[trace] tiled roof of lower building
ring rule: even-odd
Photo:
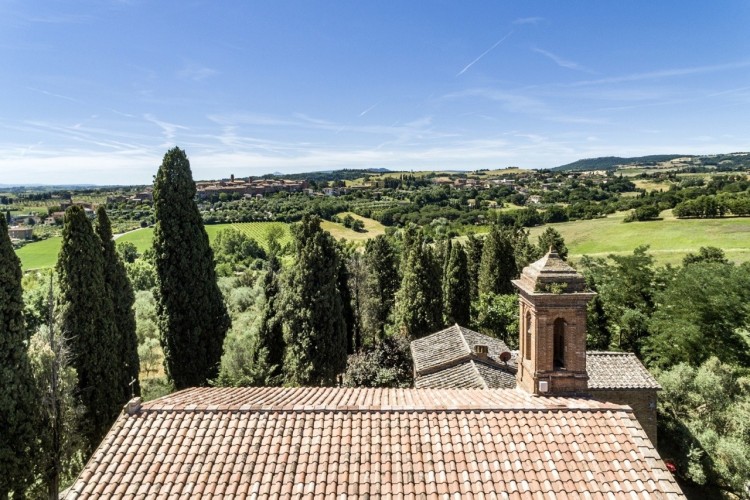
[[[587,351],[586,364],[589,377],[588,385],[590,389],[652,389],[657,390],[661,388],[659,384],[643,365],[634,353],[603,351]]]
[[[475,351],[476,345],[485,345],[488,349],[487,357],[490,362],[502,363],[504,365],[515,366],[515,356],[511,356],[507,363],[501,361],[500,356],[502,352],[510,352],[508,347],[503,341],[474,331],[458,325],[454,325],[422,338],[411,342],[411,350],[417,374],[425,374],[449,365],[478,357]]]
[[[312,498],[373,497],[436,498],[450,496],[519,497],[523,496],[615,498],[647,497],[682,498],[681,492],[628,407],[582,399],[533,397],[518,390],[453,390],[375,389],[204,388],[187,390],[143,405],[131,413],[122,413],[71,488],[67,498],[156,498],[187,497],[280,498],[308,496]]]
[[[517,351],[510,351],[511,358],[507,364],[499,360],[499,353],[507,350],[505,342],[456,325],[412,342],[411,347],[415,365],[415,386],[425,388],[515,388],[515,379]],[[586,366],[589,377],[588,388],[594,390],[618,390],[629,389],[660,390],[660,385],[633,353],[604,351],[587,351],[586,356]],[[490,346],[488,359],[484,362],[474,354],[474,346],[481,344]]]

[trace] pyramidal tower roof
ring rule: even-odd
[[[524,268],[519,280],[513,280],[516,286],[527,293],[577,293],[586,292],[586,285],[584,277],[560,257],[561,256],[551,247],[547,254],[537,261]]]

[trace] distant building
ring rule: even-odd
[[[13,226],[7,229],[10,239],[27,240],[31,240],[33,237],[33,227]]]
[[[238,179],[227,181],[220,181],[200,182],[196,183],[197,195],[200,199],[206,199],[223,193],[228,195],[232,195],[236,194],[244,197],[246,195],[254,196],[271,194],[277,192],[302,192],[309,184],[305,181],[296,181],[281,179],[277,180],[265,179],[261,179],[250,181]]]

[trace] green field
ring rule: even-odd
[[[675,219],[669,210],[662,214],[663,220],[644,222],[622,223],[625,213],[612,215],[606,218],[555,224],[550,224],[563,235],[573,260],[579,259],[582,255],[605,256],[611,253],[623,255],[631,253],[639,245],[650,245],[650,252],[660,264],[670,263],[679,264],[686,253],[695,252],[702,246],[715,246],[723,249],[728,258],[738,263],[750,260],[750,218],[694,219]],[[61,244],[61,237],[55,237],[26,245],[17,251],[24,270],[53,267]],[[274,222],[251,222],[247,223],[208,225],[206,229],[212,241],[221,229],[233,227],[256,239],[261,245],[266,246],[268,231],[281,231],[280,243],[283,245],[291,241],[290,224]],[[322,221],[322,227],[327,230],[337,239],[343,238],[360,243],[385,232],[385,227],[376,221],[351,214],[365,223],[366,232],[358,233],[337,223]],[[146,228],[127,233],[118,238],[117,242],[130,241],[142,252],[151,246],[153,228]],[[530,229],[533,243],[546,226]]]
[[[255,239],[265,248],[267,244],[267,235],[272,231],[276,231],[279,235],[279,243],[283,246],[292,240],[289,224],[278,222],[251,222],[247,223],[205,225],[209,238],[212,242],[220,230],[232,227]],[[54,267],[60,249],[61,237],[54,237],[44,240],[28,244],[17,250],[17,254],[21,260],[23,270]],[[153,236],[153,228],[146,228],[129,232],[117,237],[116,242],[132,242],[141,253],[151,247]]]
[[[559,231],[565,239],[572,260],[577,260],[583,255],[603,257],[609,254],[630,254],[638,245],[650,245],[650,252],[659,264],[679,264],[686,253],[695,252],[702,246],[715,246],[723,249],[730,260],[738,263],[750,261],[750,218],[694,219],[677,219],[672,216],[671,211],[662,212],[663,220],[626,223],[622,222],[626,213],[619,213],[606,218],[555,224],[549,224]],[[538,236],[547,226],[531,228],[531,238],[534,243]]]
[[[61,244],[62,237],[58,236],[32,243],[26,245],[16,251],[17,255],[21,261],[23,270],[27,270],[51,267],[55,265],[57,257]]]
[[[343,212],[336,215],[341,219],[347,215],[351,215],[354,218],[363,221],[365,232],[357,232],[345,227],[341,224],[332,222],[325,220],[321,220],[321,227],[330,233],[337,240],[343,238],[347,240],[360,243],[385,233],[385,226],[375,220],[359,216],[351,212]]]
[[[267,250],[268,237],[271,232],[276,232],[279,244],[283,247],[292,241],[292,237],[290,229],[290,224],[279,222],[250,222],[246,223],[237,223],[229,225],[220,225],[224,228],[230,226],[236,229],[254,239],[263,247]],[[206,226],[209,231],[209,236],[212,240],[215,236],[215,232],[212,234],[209,228],[220,227],[218,226]]]

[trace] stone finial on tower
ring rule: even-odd
[[[555,249],[551,248],[549,252],[539,260],[525,267],[519,279],[512,282],[519,291],[520,352],[517,376],[518,387],[534,394],[566,395],[585,393],[588,379],[586,368],[586,322],[587,304],[596,294],[588,291],[583,276],[559,257]]]

